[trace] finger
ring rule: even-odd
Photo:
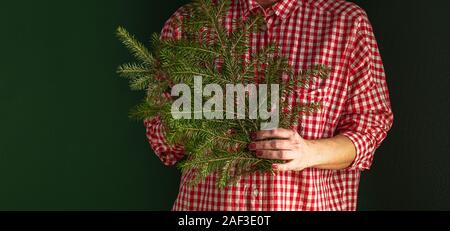
[[[257,154],[258,157],[263,159],[280,160],[291,160],[296,158],[296,153],[292,151],[288,150],[258,150],[256,154]]]
[[[260,150],[289,150],[293,148],[293,145],[291,141],[289,140],[269,140],[265,141],[260,141],[254,142],[249,145],[249,149],[253,151]]]
[[[272,167],[274,171],[300,171],[304,170],[304,167],[300,166],[297,161],[293,161],[295,160],[282,164],[273,164]]]
[[[269,130],[264,130],[256,132],[253,134],[252,135],[252,139],[255,140],[274,139],[289,139],[295,136],[296,132],[290,129],[276,128],[277,129]]]

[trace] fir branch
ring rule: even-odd
[[[142,64],[132,63],[127,63],[129,64],[124,64],[118,67],[117,72],[120,76],[132,79],[138,77],[136,76],[141,76],[148,75],[151,73],[148,68],[148,67]]]
[[[116,70],[119,75],[128,79],[132,89],[142,89],[147,91],[146,99],[129,114],[134,118],[145,119],[159,115],[165,126],[166,139],[171,144],[184,144],[187,157],[177,166],[184,171],[191,171],[196,175],[189,184],[196,185],[211,174],[217,174],[218,178],[217,186],[222,189],[231,183],[236,182],[243,176],[257,171],[272,172],[272,164],[280,161],[259,159],[246,148],[250,141],[249,133],[260,129],[261,119],[227,120],[185,119],[176,121],[171,115],[171,100],[162,96],[173,84],[184,83],[193,88],[193,76],[202,76],[205,84],[215,83],[225,88],[226,84],[252,83],[257,72],[260,83],[280,84],[280,96],[284,98],[279,109],[287,109],[289,113],[280,113],[280,126],[286,128],[301,124],[301,115],[321,110],[321,102],[292,103],[287,99],[295,97],[297,88],[305,88],[317,78],[328,79],[331,69],[325,65],[319,64],[295,73],[286,58],[279,55],[280,51],[276,44],[271,44],[244,60],[250,49],[249,44],[250,34],[258,30],[263,17],[259,16],[250,17],[247,21],[234,22],[233,31],[228,31],[223,25],[223,19],[228,11],[230,1],[194,0],[183,13],[183,19],[176,22],[183,30],[183,38],[175,40],[163,40],[155,33],[152,38],[152,53],[147,49],[124,29],[119,27],[116,34],[124,45],[128,48],[138,61],[137,63],[124,64]],[[272,99],[268,98],[259,103],[267,103]],[[246,108],[245,114],[250,114],[250,109]],[[244,99],[249,100],[248,93]],[[283,80],[281,76],[288,76]]]
[[[135,57],[136,58],[146,64],[151,65],[153,64],[155,60],[146,47],[141,43],[134,38],[134,36],[130,35],[127,30],[120,26],[117,30],[116,34],[118,37],[122,42],[131,52]]]
[[[163,106],[158,106],[151,103],[147,100],[145,100],[140,104],[138,105],[130,111],[129,117],[133,119],[140,120],[144,120],[153,117],[157,115],[163,110]]]

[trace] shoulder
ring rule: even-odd
[[[356,4],[355,3],[343,0],[298,0],[307,7],[321,12],[322,14],[326,14],[331,17],[342,20],[353,22],[358,24],[365,21],[368,21],[368,17],[366,11]]]
[[[166,24],[168,24],[184,18],[188,15],[189,11],[189,4],[186,4],[178,8],[175,12],[170,15],[166,21]]]
[[[165,22],[161,31],[161,38],[164,39],[177,39],[181,38],[182,34],[180,26],[180,22],[185,18],[188,16],[189,12],[188,7],[189,9],[189,4],[186,4],[177,9]]]

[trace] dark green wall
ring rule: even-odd
[[[178,171],[163,167],[150,150],[145,138],[143,124],[129,120],[127,116],[130,108],[142,98],[142,93],[130,92],[126,81],[117,77],[115,71],[118,64],[132,60],[114,36],[116,27],[121,24],[134,32],[143,40],[148,40],[151,34],[160,30],[162,24],[181,3],[177,1],[159,1],[130,0],[62,1],[51,0],[33,1],[5,1],[0,8],[1,40],[0,105],[0,209],[17,210],[25,209],[40,210],[56,209],[60,210],[87,209],[151,209],[168,210],[177,192]]]
[[[177,193],[179,172],[175,169],[163,167],[150,150],[145,138],[143,124],[127,119],[128,110],[142,98],[142,93],[129,91],[126,81],[117,77],[115,73],[116,66],[131,59],[127,52],[114,37],[114,30],[119,25],[125,26],[142,40],[150,37],[151,33],[159,31],[164,21],[186,1],[114,0],[78,1],[5,1],[0,8],[0,189],[0,210],[169,210]],[[360,209],[450,209],[448,122],[448,89],[445,84],[450,73],[447,68],[450,60],[448,32],[443,21],[447,14],[448,1],[427,1],[374,0],[358,2],[369,12],[377,34],[386,66],[396,119],[394,127],[387,141],[378,152],[373,170],[363,174],[360,195]]]

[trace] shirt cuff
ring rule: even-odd
[[[180,160],[184,157],[184,147],[181,145],[169,145],[164,135],[163,129],[163,125],[159,116],[143,121],[146,128],[146,135],[148,139],[150,145],[154,152],[163,163],[164,165],[168,166],[172,166],[176,164]]]
[[[375,145],[373,141],[365,135],[360,132],[350,131],[343,131],[339,134],[345,136],[352,141],[355,147],[356,151],[356,155],[355,159],[352,164],[347,169],[354,170],[358,170],[362,171],[365,170],[369,170],[373,162],[374,157]]]

